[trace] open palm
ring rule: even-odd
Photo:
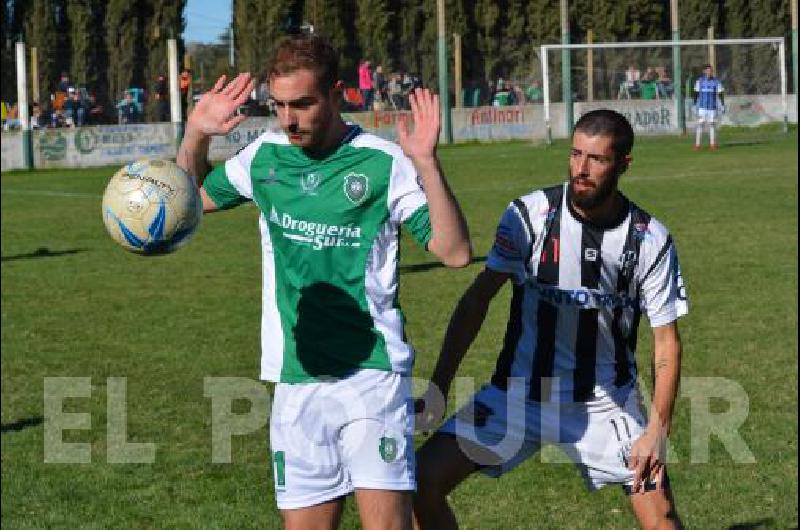
[[[219,78],[212,89],[203,94],[188,117],[186,125],[206,135],[224,135],[228,133],[245,120],[246,116],[236,115],[237,108],[246,102],[255,85],[250,73],[241,73],[225,86],[226,75]]]
[[[407,124],[404,119],[398,123],[397,132],[398,141],[404,153],[412,160],[425,158],[434,156],[440,133],[440,121],[439,98],[429,90],[417,88],[409,96],[409,101],[411,108],[414,125],[413,132],[409,132]]]

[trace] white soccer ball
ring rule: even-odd
[[[140,160],[129,164],[119,170],[110,180],[103,195],[102,208],[104,224],[111,237],[125,249],[138,254],[151,255],[170,253],[179,248],[189,240],[197,228],[202,216],[202,200],[192,177],[172,161],[164,160]]]

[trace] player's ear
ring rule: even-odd
[[[630,154],[624,156],[620,164],[620,173],[622,173],[626,171],[632,161],[632,158]]]

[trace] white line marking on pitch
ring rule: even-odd
[[[73,198],[89,198],[98,199],[102,198],[102,195],[84,193],[66,192],[43,190],[19,190],[13,189],[7,190],[0,190],[3,194],[11,194],[24,195],[43,196],[64,197]]]

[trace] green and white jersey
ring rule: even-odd
[[[262,355],[261,379],[292,383],[344,376],[358,369],[371,368],[410,374],[414,353],[404,334],[404,318],[398,303],[398,241],[401,224],[406,226],[419,243],[426,246],[432,235],[426,197],[418,182],[415,169],[398,145],[352,127],[337,150],[322,160],[311,159],[299,148],[290,144],[284,133],[267,132],[210,173],[202,186],[219,208],[228,208],[253,199],[262,212],[260,223],[263,253]]]

